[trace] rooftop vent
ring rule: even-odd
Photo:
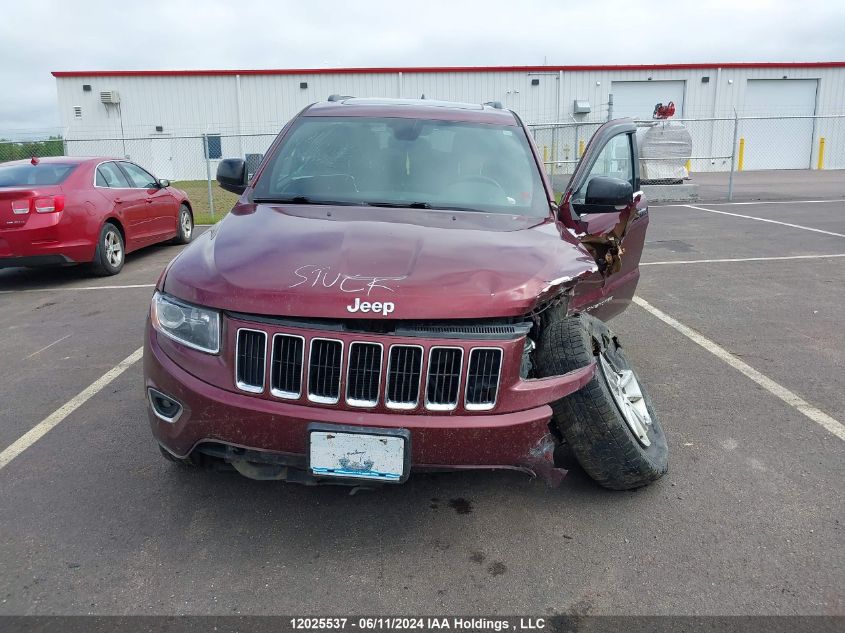
[[[106,104],[120,104],[120,97],[118,91],[104,91],[100,93],[100,99],[101,103]]]

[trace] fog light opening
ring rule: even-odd
[[[183,409],[182,405],[175,399],[163,393],[149,387],[148,393],[150,404],[153,411],[158,418],[169,423],[175,423],[181,414]]]

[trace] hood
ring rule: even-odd
[[[187,301],[216,308],[253,314],[323,318],[364,318],[427,319],[517,316],[529,312],[541,294],[596,270],[595,262],[574,239],[562,238],[554,224],[539,218],[480,213],[358,207],[248,205],[237,206],[224,220],[198,238],[173,261],[165,276],[163,290]]]

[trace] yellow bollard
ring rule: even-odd
[[[551,149],[551,158],[552,162],[551,169],[551,175],[555,175],[555,166],[556,166],[554,161],[556,161],[556,145],[553,141]]]
[[[691,161],[692,160],[688,159],[685,164],[685,168],[688,174],[691,172]]]
[[[579,149],[578,156],[579,158],[583,156],[585,148],[585,144],[582,138],[579,141]]]
[[[819,143],[818,155],[817,170],[823,170],[824,166],[825,138],[820,136]]]
[[[548,162],[548,146],[543,145],[543,159],[544,163]]]
[[[745,140],[742,136],[739,140],[738,161],[738,171],[743,171],[744,161]]]

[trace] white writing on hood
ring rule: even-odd
[[[395,288],[391,286],[388,282],[396,282],[406,279],[407,276],[392,277],[388,276],[374,276],[352,275],[341,273],[332,274],[330,268],[310,264],[301,266],[292,272],[301,280],[289,287],[292,288],[308,284],[312,288],[320,285],[325,288],[337,287],[341,292],[350,293],[360,293],[365,292],[368,297],[376,288],[391,292],[396,292]]]

